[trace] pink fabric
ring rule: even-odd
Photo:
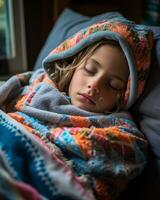
[[[24,198],[24,199],[29,200],[42,200],[42,199],[36,190],[37,189],[35,189],[29,185],[21,182],[16,182],[15,185],[19,192]]]

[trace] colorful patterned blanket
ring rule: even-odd
[[[58,90],[55,84],[51,81],[43,70],[40,70],[35,72],[22,74],[14,76],[0,87],[0,105],[1,109],[0,114],[0,199],[9,199],[13,200],[22,199],[39,200],[43,199],[62,200],[68,200],[72,199],[87,200],[103,199],[108,200],[115,199],[125,188],[130,180],[139,174],[143,169],[146,163],[146,155],[147,143],[143,135],[137,128],[131,117],[128,113],[99,114],[91,113],[77,108],[70,104],[69,98],[63,93]]]

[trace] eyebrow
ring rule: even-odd
[[[116,78],[123,82],[125,82],[125,80],[118,75],[114,74],[111,74],[111,76]],[[90,60],[91,60],[101,67],[102,67],[100,63],[96,60],[94,58],[90,58]]]

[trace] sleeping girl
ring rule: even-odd
[[[0,92],[1,98],[0,103],[2,111],[0,113],[0,135],[1,161],[5,167],[2,168],[8,175],[8,179],[1,175],[12,193],[16,187],[17,196],[27,199],[29,193],[33,195],[29,199],[54,199],[105,200],[116,199],[126,187],[129,181],[141,173],[145,166],[147,159],[147,142],[142,133],[137,127],[128,111],[142,93],[149,70],[152,44],[152,33],[144,25],[137,25],[133,22],[120,17],[116,17],[109,20],[100,22],[82,30],[61,44],[56,48],[44,59],[43,64],[44,68],[33,72],[28,72],[14,76],[0,87]],[[11,179],[14,184],[9,184]],[[18,184],[24,186],[22,187],[17,187]],[[3,192],[3,195],[9,195]]]

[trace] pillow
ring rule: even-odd
[[[68,8],[66,8],[59,17],[56,23],[49,34],[49,35],[39,55],[35,64],[34,69],[35,70],[41,67],[42,67],[42,61],[48,54],[52,49],[56,47],[62,42],[66,39],[71,36],[75,33],[79,31],[79,30],[97,22],[105,19],[109,19],[116,16],[122,16],[120,13],[116,12],[108,12],[92,17],[85,16],[78,13]]]

